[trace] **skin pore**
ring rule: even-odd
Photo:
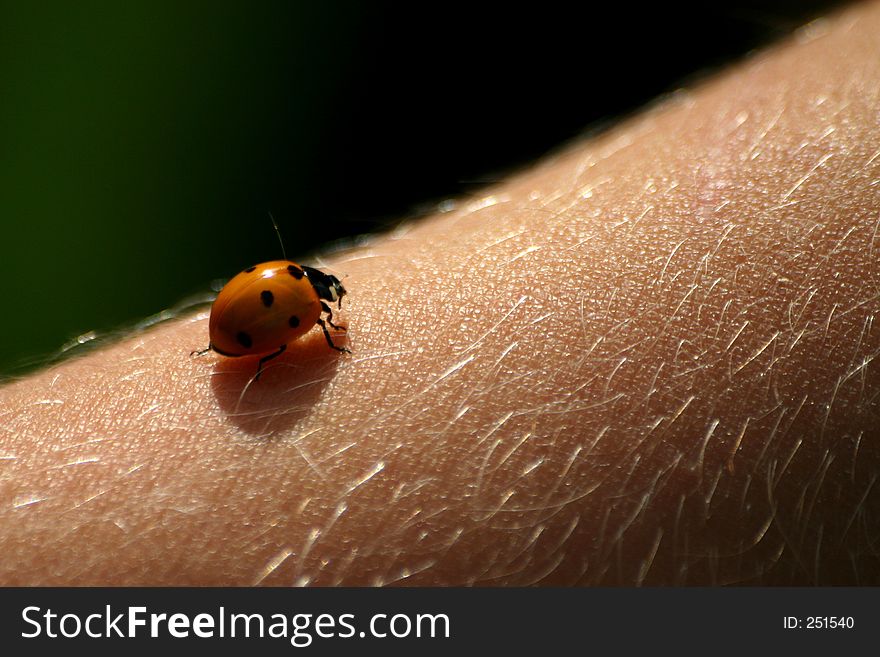
[[[878,428],[880,271],[880,5],[874,2],[818,24],[691,91],[681,92],[591,141],[573,146],[485,193],[318,264],[343,279],[348,295],[337,320],[349,328],[333,337],[353,354],[331,352],[317,327],[269,364],[255,383],[256,358],[188,357],[207,342],[207,312],[184,318],[0,388],[0,583],[7,585],[385,585],[547,585],[880,584],[880,432]]]

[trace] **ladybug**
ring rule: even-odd
[[[351,354],[349,348],[337,346],[331,338],[327,325],[338,330],[346,329],[333,323],[332,311],[328,303],[337,303],[340,309],[342,298],[347,292],[338,279],[317,269],[300,265],[288,260],[276,260],[249,267],[230,280],[222,289],[212,305],[209,323],[209,344],[206,349],[195,351],[191,355],[199,355],[212,351],[227,357],[261,355],[255,380],[259,379],[264,363],[284,353],[288,344],[305,334],[316,324],[321,327],[328,344],[334,350]]]

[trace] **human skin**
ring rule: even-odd
[[[254,381],[256,359],[188,355],[207,343],[207,312],[178,319],[0,389],[0,583],[7,585],[532,585],[880,584],[880,444],[877,310],[880,242],[880,5],[871,3],[810,29],[688,92],[681,92],[595,139],[577,144],[475,198],[326,259],[321,267],[343,278],[349,293],[337,320],[349,327],[333,339],[352,348],[351,356],[329,350],[318,328],[294,343]]]

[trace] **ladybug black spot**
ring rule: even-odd
[[[291,328],[295,328],[299,326],[300,322],[299,318],[295,315],[292,315],[289,319],[289,324]]]
[[[304,273],[302,269],[293,265],[289,265],[287,268],[289,272],[296,280],[300,280],[304,277]]]
[[[256,270],[256,266],[252,266],[244,270],[244,273],[250,273]]]
[[[267,290],[261,292],[261,295],[260,295],[262,302],[267,308],[272,306],[274,301],[274,296],[272,292]]]
[[[241,331],[236,336],[238,341],[243,347],[247,348],[251,348],[252,344],[252,338],[248,333]]]

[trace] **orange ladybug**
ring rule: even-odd
[[[342,331],[346,328],[333,323],[332,311],[327,302],[340,304],[347,292],[338,279],[317,269],[300,265],[287,260],[277,260],[249,267],[230,280],[223,288],[212,305],[209,323],[209,346],[192,354],[199,355],[212,351],[227,357],[238,357],[248,355],[261,355],[255,380],[259,378],[265,363],[283,353],[289,343],[304,335],[316,324],[321,327],[328,345],[336,351],[351,353],[348,348],[335,345],[326,325]]]

